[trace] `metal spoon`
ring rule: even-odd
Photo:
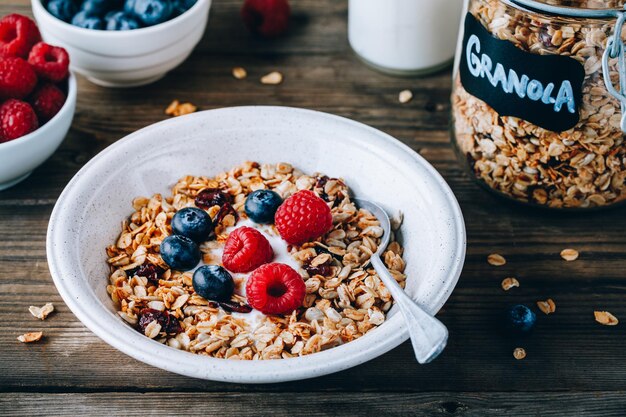
[[[406,294],[387,269],[381,259],[381,255],[389,243],[391,231],[390,219],[387,214],[379,205],[367,200],[355,198],[353,200],[359,208],[367,210],[375,216],[380,222],[384,232],[381,243],[376,253],[372,255],[370,261],[382,281],[390,292],[403,315],[407,326],[415,355],[420,364],[428,363],[435,359],[445,348],[448,337],[448,331],[444,324],[429,314],[410,297]]]

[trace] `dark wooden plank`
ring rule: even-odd
[[[52,416],[90,416],[94,415],[119,416],[137,415],[144,416],[218,416],[222,417],[259,416],[291,417],[295,415],[314,416],[429,416],[480,417],[590,416],[599,417],[622,416],[626,407],[626,395],[622,392],[538,394],[524,394],[505,392],[492,393],[434,393],[412,394],[399,393],[391,394],[367,393],[318,395],[314,393],[289,394],[185,393],[185,399],[181,402],[181,393],[168,393],[146,394],[141,393],[63,394],[18,394],[0,395],[0,415],[20,417]]]

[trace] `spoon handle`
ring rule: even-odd
[[[389,272],[378,254],[374,254],[370,260],[372,265],[387,288],[390,292],[403,315],[407,326],[415,355],[420,364],[425,364],[430,362],[436,358],[444,349],[446,345],[448,337],[448,331],[444,324],[434,317],[425,312],[400,286]]]

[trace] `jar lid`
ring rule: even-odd
[[[509,2],[515,5],[522,6],[531,10],[556,15],[579,18],[598,18],[617,17],[619,13],[623,12],[626,7],[626,0],[503,0]]]

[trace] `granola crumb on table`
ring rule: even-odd
[[[265,164],[247,162],[213,178],[190,176],[183,177],[174,185],[171,196],[136,197],[132,203],[135,211],[122,224],[122,231],[117,241],[106,249],[111,271],[107,291],[118,307],[121,318],[155,340],[175,348],[219,358],[244,359],[270,359],[294,357],[321,351],[356,339],[383,323],[393,302],[392,297],[372,268],[366,266],[372,253],[377,250],[383,232],[378,220],[366,210],[358,210],[350,199],[348,187],[341,179],[330,178],[321,174],[307,175],[287,163]],[[252,325],[245,315],[231,311],[245,311],[246,301],[240,290],[236,290],[230,303],[217,303],[206,300],[194,293],[191,272],[171,271],[158,254],[160,242],[171,233],[170,221],[177,210],[194,205],[195,196],[202,190],[221,190],[233,198],[226,209],[217,205],[206,209],[213,219],[219,216],[215,231],[216,239],[200,245],[204,263],[217,264],[221,261],[211,252],[223,245],[228,236],[228,228],[236,225],[238,218],[246,218],[244,207],[246,197],[250,192],[265,188],[273,190],[285,198],[300,190],[311,190],[329,203],[333,217],[333,229],[320,239],[289,249],[291,256],[303,266],[299,272],[305,281],[306,294],[303,306],[287,316],[261,316],[261,321]],[[390,243],[383,255],[383,260],[401,286],[405,284],[403,249],[392,234]],[[277,233],[273,227],[269,233]]]

